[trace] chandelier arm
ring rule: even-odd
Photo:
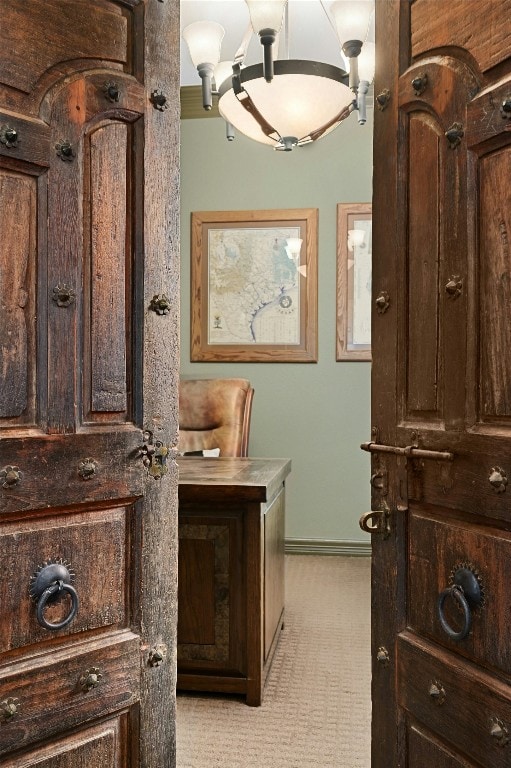
[[[307,136],[300,139],[299,144],[303,142],[314,141],[322,137],[326,131],[327,131],[333,126],[341,122],[348,117],[355,108],[355,100],[348,105],[337,115],[331,120],[323,126],[313,131]]]
[[[257,108],[247,91],[242,87],[240,92],[236,93],[236,97],[245,110],[251,114],[258,124],[265,135],[269,138],[277,142],[282,138],[277,130],[269,123],[266,120]]]

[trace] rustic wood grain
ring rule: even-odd
[[[471,757],[477,765],[494,768],[505,768],[508,764],[508,756],[505,749],[490,735],[493,717],[509,723],[511,716],[511,704],[507,685],[497,680],[482,669],[466,665],[461,668],[456,656],[440,649],[426,641],[407,634],[399,640],[399,659],[398,679],[400,702],[418,722],[425,726],[443,742],[451,745],[457,754]],[[443,705],[435,703],[429,693],[432,681],[440,681],[447,693]]]
[[[493,768],[506,764],[506,754],[491,731],[493,717],[509,722],[511,702],[509,691],[510,661],[505,639],[509,608],[505,585],[510,563],[510,518],[507,484],[494,488],[489,480],[496,472],[506,479],[511,463],[508,417],[509,368],[503,350],[509,346],[508,223],[509,129],[500,109],[509,77],[511,49],[503,31],[509,20],[509,2],[477,2],[477,14],[466,13],[471,2],[436,3],[430,0],[376,4],[376,43],[383,39],[374,94],[390,89],[390,100],[384,111],[375,112],[375,146],[391,148],[375,154],[373,214],[373,291],[387,290],[391,302],[386,314],[373,313],[372,439],[384,444],[452,452],[453,461],[421,460],[388,454],[372,455],[373,472],[387,481],[388,488],[373,487],[372,508],[389,510],[390,535],[373,534],[372,604],[373,616],[373,738],[372,763],[376,768],[401,765]],[[437,599],[462,563],[475,570],[484,585],[485,604],[473,610],[472,630],[465,639],[454,642],[440,626]],[[428,690],[435,679],[446,688],[445,703],[435,703]],[[458,628],[460,617],[448,602],[444,609],[453,627]],[[461,139],[454,145],[447,141],[447,133],[459,122]],[[452,280],[460,292],[446,290]],[[416,87],[418,77],[425,86],[421,93]]]
[[[1,254],[0,259],[0,283],[3,287],[3,295],[0,304],[0,369],[2,373],[2,386],[0,390],[0,426],[35,421],[35,393],[34,389],[36,332],[34,317],[35,293],[34,226],[26,226],[35,209],[35,184],[34,179],[0,171],[0,198],[5,201],[12,200],[12,205],[0,207]]]
[[[86,768],[108,766],[119,768],[126,764],[129,753],[127,746],[128,720],[128,715],[124,713],[120,715],[109,717],[107,721],[95,726],[84,728],[78,741],[72,736],[60,739],[54,744],[50,744],[33,749],[21,756],[15,757],[7,757],[3,764],[4,768],[27,768],[27,766],[36,765],[40,768]]]
[[[126,299],[131,287],[129,270],[131,242],[128,236],[126,201],[130,199],[127,185],[128,139],[126,126],[116,123],[99,129],[90,137],[91,187],[90,191],[91,223],[91,370],[92,387],[91,396],[91,411],[123,413],[127,409],[126,348],[129,344],[131,335],[129,321],[126,311]]]
[[[189,597],[199,611],[198,626],[186,619],[186,643],[180,643],[178,653],[178,688],[244,694],[248,705],[259,706],[262,700],[264,684],[277,644],[284,613],[284,562],[285,480],[292,466],[288,460],[239,458],[211,459],[188,457],[179,459],[179,541],[185,545],[180,551],[180,569],[185,571],[185,578],[180,583],[179,600],[187,606]],[[201,580],[201,572],[195,569],[193,581],[187,574],[191,566],[203,554],[204,542],[214,540],[218,550],[215,554],[214,571]],[[201,642],[210,612],[212,599],[215,616],[214,644],[205,645]],[[228,550],[221,542],[220,530],[229,526]],[[225,617],[228,612],[230,630],[225,634]],[[199,605],[208,600],[211,604],[199,610]]]
[[[136,75],[146,84],[146,105],[143,145],[137,147],[144,164],[133,170],[144,178],[144,199],[136,199],[143,222],[143,240],[134,244],[144,254],[143,301],[136,306],[135,320],[143,329],[144,359],[134,362],[143,365],[144,378],[140,416],[142,425],[170,449],[167,474],[159,481],[146,475],[141,557],[138,588],[144,596],[140,612],[140,623],[142,639],[140,734],[139,762],[147,768],[173,767],[176,761],[175,708],[177,627],[177,486],[177,468],[172,460],[177,442],[178,422],[179,344],[179,272],[180,264],[179,211],[179,71],[180,41],[178,0],[168,0],[164,3],[149,0],[133,8],[138,32],[133,64]],[[161,643],[167,646],[167,661],[159,667],[153,668],[146,663],[149,649]],[[154,294],[164,294],[170,299],[171,309],[168,315],[160,316],[148,309]],[[161,113],[148,101],[153,90],[161,90],[167,97],[167,109]]]
[[[16,213],[0,252],[4,267],[15,256],[13,298],[29,293],[24,316],[9,302],[9,331],[16,343],[11,356],[17,363],[15,391],[10,364],[1,373],[0,390],[10,392],[8,418],[3,418],[0,448],[0,547],[7,568],[0,582],[3,652],[0,656],[0,702],[11,696],[21,698],[20,712],[0,726],[4,765],[114,768],[175,766],[175,701],[177,594],[177,469],[173,461],[177,439],[179,288],[179,8],[177,0],[47,0],[27,4],[19,0],[7,0],[2,6],[0,69],[0,119],[19,131],[19,146],[0,145],[1,178],[17,179],[15,187],[0,185],[2,210]],[[72,624],[56,633],[39,627],[28,591],[33,570],[55,556],[71,561],[82,603]],[[99,687],[87,693],[76,690],[78,663],[105,669]],[[160,480],[149,457],[141,452],[144,443],[168,451]],[[152,297],[163,292],[171,299],[171,313],[161,317],[148,308]],[[54,289],[65,284],[75,293],[68,306],[58,306]],[[154,89],[165,92],[167,110],[156,110],[150,98]],[[118,87],[119,101],[109,101],[104,88],[109,81]],[[47,615],[56,621],[69,606],[47,607]],[[5,483],[6,467],[15,467],[13,483]],[[70,142],[73,155],[62,156],[62,142]],[[154,649],[162,652],[161,664],[155,663]],[[102,717],[102,726],[88,726]]]
[[[0,756],[29,743],[54,736],[75,725],[78,720],[85,723],[119,709],[126,709],[139,700],[139,675],[138,666],[139,638],[127,631],[105,639],[82,645],[78,654],[73,646],[47,654],[32,670],[23,669],[24,664],[13,664],[3,668],[0,674],[0,682],[5,695],[18,698],[20,703],[20,713],[7,723],[2,723],[2,739],[0,743]],[[101,676],[97,687],[85,692],[81,688],[80,681],[83,675],[93,668],[99,669]],[[48,702],[58,699],[58,706],[48,707]]]
[[[375,96],[389,89],[391,101],[384,111],[375,108],[374,125],[374,147],[388,147],[387,151],[374,153],[373,200],[372,355],[371,438],[390,444],[395,444],[398,401],[398,321],[399,297],[405,296],[405,277],[400,270],[399,257],[405,247],[402,231],[399,226],[407,203],[398,184],[402,171],[398,162],[397,151],[400,135],[399,118],[396,104],[399,72],[408,65],[409,5],[391,0],[378,3],[376,18],[376,42],[379,52],[379,61],[375,78]],[[400,554],[405,535],[404,513],[397,513],[399,489],[395,480],[397,473],[396,460],[388,456],[383,458],[372,456],[372,472],[385,471],[389,480],[388,496],[372,490],[372,509],[381,509],[385,502],[392,511],[391,535],[389,539],[374,536],[372,543],[372,738],[371,759],[373,768],[388,768],[404,762],[402,717],[397,707],[395,685],[395,636],[405,623],[405,613],[402,601],[404,569]],[[374,303],[381,290],[389,293],[390,305],[385,314],[376,313]],[[380,647],[389,653],[389,664],[378,663],[377,658]]]
[[[468,52],[482,72],[486,72],[509,57],[509,19],[511,15],[511,0],[486,0],[483,8],[479,0],[453,0],[447,6],[437,0],[417,0],[412,4],[411,51],[412,57],[425,56],[428,51],[436,49],[458,48]]]

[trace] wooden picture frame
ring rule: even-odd
[[[336,361],[371,361],[371,267],[372,245],[372,205],[368,203],[337,204],[337,250]],[[356,237],[363,238],[359,243]]]
[[[192,212],[191,220],[191,361],[238,362],[317,362],[317,259],[318,209],[301,209],[248,211]],[[299,254],[290,257],[286,251],[289,237],[302,239]]]

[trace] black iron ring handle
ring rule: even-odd
[[[61,581],[57,581],[52,584],[43,591],[37,603],[37,608],[36,613],[39,624],[45,628],[54,631],[62,629],[72,622],[76,615],[79,607],[79,598],[76,590],[72,585]],[[51,598],[59,592],[67,592],[71,598],[71,609],[68,615],[62,621],[55,623],[48,622],[44,617],[44,611]]]
[[[470,607],[462,588],[455,584],[442,591],[439,596],[437,606],[439,619],[442,627],[451,640],[460,641],[467,637],[470,631],[472,623],[472,615]],[[450,595],[462,609],[464,617],[464,624],[461,630],[457,632],[450,626],[445,617],[443,612],[443,608],[445,601]]]

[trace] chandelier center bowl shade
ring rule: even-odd
[[[241,69],[240,79],[243,90],[249,97],[266,123],[274,129],[274,133],[268,135],[252,112],[242,104],[234,92],[230,79],[225,80],[220,87],[218,107],[220,113],[225,120],[251,139],[274,146],[276,142],[275,137],[293,137],[299,141],[308,137],[319,128],[324,128],[324,135],[337,126],[344,110],[353,102],[353,93],[348,86],[348,75],[344,70],[329,64],[305,60],[276,60],[274,64],[274,77],[270,85],[264,78],[262,65],[258,64]]]

